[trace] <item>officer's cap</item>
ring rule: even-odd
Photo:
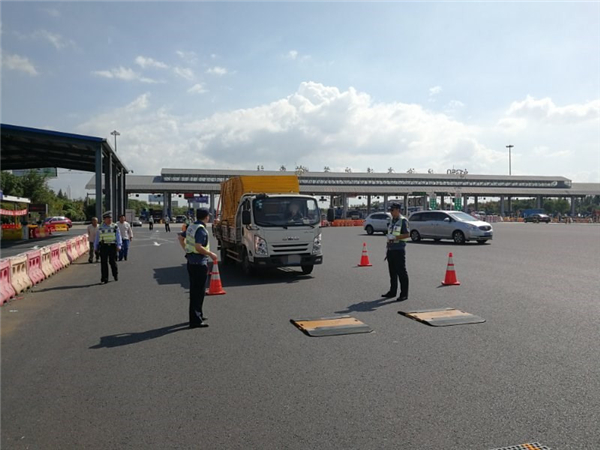
[[[398,209],[399,210],[401,209],[401,205],[398,203],[391,203],[389,209],[390,211],[394,209]]]
[[[112,218],[112,213],[111,211],[107,211],[102,215],[103,219],[106,218]]]

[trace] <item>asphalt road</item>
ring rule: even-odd
[[[400,303],[380,299],[388,286],[383,236],[366,236],[357,228],[323,229],[325,262],[307,277],[294,270],[279,271],[255,278],[244,277],[237,268],[220,267],[226,295],[206,298],[205,311],[211,328],[187,330],[187,274],[175,234],[137,229],[128,263],[119,263],[120,281],[99,286],[99,265],[80,261],[2,308],[2,449],[489,449],[537,441],[555,450],[596,450],[600,448],[600,294],[600,227],[593,225],[495,224],[495,239],[490,245],[438,243],[409,244],[410,300]],[[373,327],[374,333],[316,338],[306,336],[290,323],[290,319],[334,314],[348,313]],[[398,310],[415,310],[451,306],[486,318],[483,324],[437,328],[399,316]],[[448,252],[452,252],[460,287],[439,287],[446,270]],[[367,242],[372,268],[358,268],[363,242]]]

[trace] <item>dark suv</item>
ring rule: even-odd
[[[550,223],[551,219],[548,215],[544,214],[532,214],[524,218],[524,222],[532,222],[537,223],[541,222]]]

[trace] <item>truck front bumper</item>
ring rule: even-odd
[[[304,266],[322,264],[323,260],[323,255],[278,255],[265,258],[254,257],[254,263],[257,267],[270,268],[283,267]]]

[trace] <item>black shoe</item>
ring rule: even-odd
[[[409,298],[407,297],[409,296],[406,295],[398,297],[397,301],[399,302],[404,301],[405,301]]]
[[[114,276],[114,281],[118,281],[118,276]]]
[[[88,260],[88,263],[93,263],[93,260]]]
[[[390,293],[392,292],[388,292],[384,294],[380,297],[387,298],[391,298],[395,297],[396,294]]]
[[[127,261],[127,257],[124,257],[124,260]]]
[[[209,327],[209,325],[207,323],[201,322],[199,323],[190,324],[189,327],[190,329],[197,328],[202,328]]]
[[[108,282],[108,280],[101,280],[101,284],[107,284]]]

